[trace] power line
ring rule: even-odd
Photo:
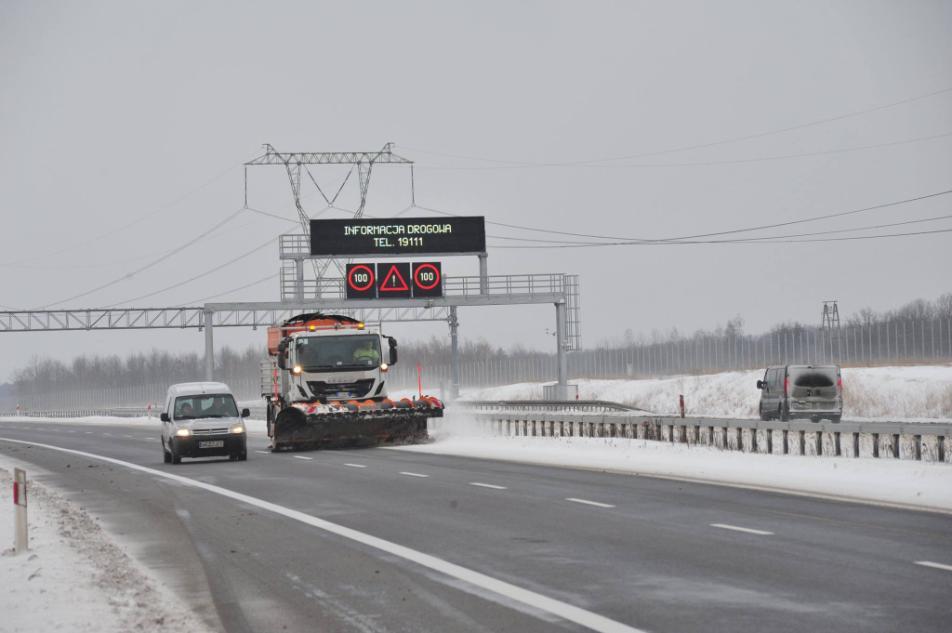
[[[663,241],[657,242],[601,242],[549,245],[493,245],[494,248],[507,249],[547,249],[570,248],[583,248],[617,246],[661,246],[684,245],[717,244],[777,244],[810,243],[845,241],[854,241],[937,234],[952,232],[952,228],[946,228],[914,232],[881,234],[868,236],[856,236],[832,238],[792,239],[773,239],[765,238],[761,240],[750,239],[728,240]]]
[[[611,163],[607,164],[591,163],[583,163],[579,165],[561,164],[517,165],[472,167],[462,166],[447,166],[418,164],[419,168],[437,171],[492,171],[508,169],[525,169],[574,166],[621,169],[628,168],[696,167],[744,164],[848,153],[886,147],[893,147],[952,136],[952,132],[944,132],[936,134],[873,144],[807,152],[734,159],[669,163]]]
[[[107,237],[113,236],[137,225],[180,203],[186,199],[210,186],[244,163],[240,162],[225,169],[201,184],[187,191],[171,201],[127,223],[95,236],[81,241],[72,243],[62,249],[45,254],[42,259],[47,259],[52,256],[59,255],[93,243]],[[4,266],[37,260],[41,258],[34,258],[14,260],[0,265]]]
[[[132,278],[136,275],[161,263],[171,256],[189,247],[226,224],[243,212],[245,208],[240,208],[211,227],[183,244],[163,254],[146,264],[132,271],[103,284],[69,297],[45,305],[40,309],[47,309],[92,294],[121,282]]]
[[[646,243],[661,243],[757,231],[837,218],[910,203],[946,195],[952,193],[952,188],[941,191],[851,210],[820,215],[777,223],[698,234],[661,238],[634,238],[563,231],[486,220],[487,224],[532,232],[598,239],[629,243],[637,242]],[[448,216],[459,215],[429,207],[418,206],[420,209]]]
[[[154,296],[180,287],[197,280],[205,277],[248,257],[253,254],[274,243],[280,235],[279,233],[260,245],[230,260],[185,280],[170,285],[158,290],[125,300],[106,306],[107,308],[111,308]]]
[[[180,304],[175,307],[183,307],[206,302],[210,299],[214,299],[225,295],[252,287],[268,281],[276,279],[279,275],[277,272],[252,282],[212,295]]]
[[[833,122],[891,108],[940,95],[952,92],[952,87],[947,87],[942,89],[912,97],[868,108],[785,127],[707,142],[681,146],[641,153],[596,159],[541,163],[536,163],[525,161],[508,161],[491,158],[443,154],[450,157],[489,162],[508,163],[527,166],[560,166],[599,163],[634,159],[706,148],[749,140],[788,132]],[[410,150],[439,155],[439,153],[426,150],[406,147]]]

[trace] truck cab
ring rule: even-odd
[[[285,402],[318,402],[324,404],[335,401],[366,400],[383,401],[387,396],[386,382],[389,368],[397,361],[396,341],[358,321],[341,323],[323,324],[312,323],[295,331],[288,332],[276,345],[276,366],[283,372],[271,372],[275,379],[288,384],[275,384],[275,390],[282,395]]]

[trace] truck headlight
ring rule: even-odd
[[[190,429],[185,428],[179,429],[174,434],[178,437],[188,437],[192,434],[191,433]]]
[[[241,434],[245,432],[245,429],[243,425],[239,424],[231,427],[230,432],[233,434]]]

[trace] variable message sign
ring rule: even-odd
[[[310,255],[315,256],[384,256],[408,254],[480,254],[486,252],[485,219],[481,216],[459,216],[461,217],[427,218],[321,219],[310,221]]]

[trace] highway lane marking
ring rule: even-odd
[[[270,451],[268,451],[256,450],[255,452],[259,454],[266,454],[264,455],[270,454]]]
[[[714,523],[710,524],[711,527],[759,535],[773,535],[773,532],[748,528],[726,524]]]
[[[90,431],[86,431],[83,433],[87,434],[91,434],[94,432]]]
[[[497,490],[506,490],[507,488],[506,486],[502,486],[498,485],[479,482],[470,482],[469,485],[479,487]]]
[[[344,466],[354,468],[366,468],[366,465],[361,464],[349,463],[345,463]]]
[[[398,474],[413,477],[423,478],[427,478],[430,476],[429,475],[418,473],[403,471],[402,471]]]
[[[395,556],[500,596],[502,604],[512,601],[546,612],[599,633],[646,633],[643,629],[639,629],[592,612],[417,550],[283,506],[265,500],[191,478],[101,455],[51,445],[0,437],[0,441],[48,449],[109,463],[199,489],[271,512]]]
[[[612,508],[616,507],[615,505],[599,502],[587,500],[579,498],[567,498],[564,500],[576,503],[598,507],[603,508]]]
[[[930,561],[915,561],[915,564],[927,567],[948,571],[952,571],[952,565],[943,564]]]
[[[292,456],[296,459],[305,460],[309,461],[313,460],[313,458],[305,456],[297,455]]]

